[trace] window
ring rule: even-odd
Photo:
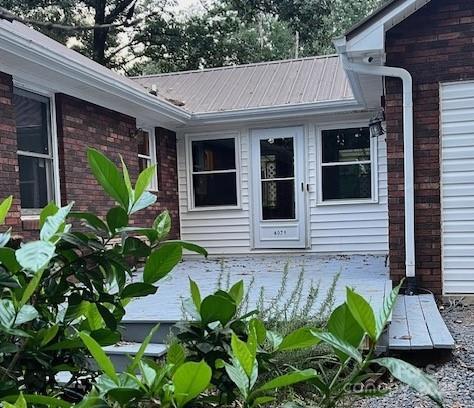
[[[155,135],[153,131],[147,130],[143,130],[138,133],[137,139],[138,151],[138,157],[139,171],[142,172],[146,168],[157,164],[156,155],[156,144]],[[158,191],[158,184],[157,171],[155,173],[149,188],[153,191]]]
[[[237,191],[237,178],[235,137],[230,138],[210,139],[199,139],[191,140],[191,157],[192,164],[191,177],[194,207],[234,206],[238,206]]]
[[[49,98],[19,89],[15,88],[13,98],[16,122],[20,186],[20,194],[22,214],[38,214],[39,210],[45,206],[54,199],[53,161],[51,127],[51,110]]]
[[[321,181],[322,201],[338,200],[371,199],[373,194],[372,179],[372,161],[371,146],[372,142],[368,127],[358,128],[323,130],[321,134]]]

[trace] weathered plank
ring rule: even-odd
[[[445,349],[453,349],[455,346],[455,342],[444,321],[442,318],[433,295],[429,294],[419,295],[419,300],[425,319],[427,326],[434,348]]]
[[[389,328],[389,349],[400,350],[410,350],[410,333],[408,327],[404,297],[405,296],[398,296],[397,300],[396,300],[392,314],[392,319]]]
[[[403,296],[405,301],[405,305],[407,313],[407,320],[409,332],[411,337],[410,342],[410,346],[412,350],[421,349],[429,349],[433,348],[433,344],[426,323],[425,319],[418,296]]]

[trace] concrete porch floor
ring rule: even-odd
[[[190,297],[188,276],[198,283],[203,297],[216,290],[219,273],[223,270],[223,286],[225,287],[228,272],[231,284],[243,279],[247,289],[252,278],[255,280],[249,297],[249,304],[252,309],[258,300],[260,288],[264,286],[266,302],[268,302],[277,295],[285,265],[289,262],[289,268],[287,290],[281,301],[284,302],[290,295],[297,283],[300,272],[304,267],[304,277],[303,294],[308,292],[311,282],[315,285],[320,282],[319,300],[314,306],[315,311],[323,299],[336,274],[340,273],[335,292],[335,307],[345,300],[345,290],[347,286],[354,288],[371,303],[376,310],[381,307],[385,292],[391,288],[388,272],[388,268],[385,264],[385,256],[358,255],[344,256],[324,256],[311,254],[299,255],[259,255],[205,259],[201,258],[186,259],[177,266],[166,279],[160,282],[158,291],[155,295],[135,300],[127,306],[124,321],[158,322],[183,320],[182,300]]]

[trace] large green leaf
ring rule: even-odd
[[[151,251],[150,247],[141,239],[134,237],[127,237],[123,245],[123,254],[127,256],[146,257],[150,255]]]
[[[5,247],[10,240],[11,238],[11,226],[8,230],[2,233],[0,233],[0,247]]]
[[[328,332],[314,332],[315,336],[317,336],[320,340],[333,347],[333,349],[337,350],[354,359],[361,364],[363,358],[359,350],[340,338]]]
[[[0,325],[6,328],[11,328],[33,320],[38,316],[38,312],[33,306],[29,305],[25,305],[21,307],[17,314],[12,300],[8,299],[0,299]]]
[[[83,212],[70,212],[69,216],[77,219],[85,221],[88,226],[98,231],[108,232],[109,230],[106,224],[98,217],[95,214]]]
[[[211,295],[202,300],[200,311],[201,319],[204,324],[207,324],[218,321],[223,325],[226,325],[234,316],[236,312],[236,306],[234,302],[230,299],[222,296],[216,295]]]
[[[15,323],[16,326],[29,322],[37,318],[39,315],[38,311],[36,310],[34,306],[30,305],[23,305],[18,312],[16,316]]]
[[[191,297],[194,305],[196,309],[199,313],[200,310],[201,304],[201,296],[199,288],[195,281],[194,281],[190,278],[189,277],[190,287]]]
[[[243,299],[244,295],[244,284],[242,280],[240,280],[240,281],[234,284],[230,289],[228,293],[234,300],[237,306],[238,305],[239,305]]]
[[[281,388],[298,383],[310,380],[317,377],[317,372],[313,369],[308,369],[304,370],[300,370],[296,371],[277,377],[267,382],[258,388],[255,392],[267,391]]]
[[[120,172],[113,162],[100,152],[92,148],[88,148],[87,153],[88,162],[92,172],[98,182],[107,194],[120,204],[123,209],[128,210],[129,206],[129,196],[126,184]]]
[[[82,341],[89,351],[100,369],[117,384],[119,383],[119,380],[113,364],[109,357],[105,353],[100,345],[88,334],[84,332],[80,332],[79,335]]]
[[[157,287],[147,283],[139,282],[135,282],[137,283],[132,283],[124,287],[121,293],[121,298],[129,298],[142,297],[150,295],[156,293]]]
[[[176,240],[168,240],[163,243],[163,246],[179,244],[183,249],[203,255],[207,257],[208,253],[206,249],[200,246],[186,241]]]
[[[13,196],[9,196],[1,202],[0,207],[0,224],[3,224],[10,208],[13,201]]]
[[[364,331],[360,326],[353,316],[348,307],[345,303],[336,308],[332,313],[327,324],[327,330],[336,337],[346,342],[354,347],[358,348],[364,336]],[[336,353],[342,361],[346,360],[348,356],[337,349]]]
[[[153,252],[152,253],[147,260],[144,268],[143,279],[145,283],[153,284],[166,276],[182,259],[182,248],[179,244],[170,245],[163,246]]]
[[[39,395],[21,394],[20,396],[16,395],[2,397],[2,401],[15,402],[15,406],[7,403],[3,406],[8,407],[21,408],[26,407],[26,403],[38,405],[55,408],[67,408],[72,407],[72,404],[62,400],[52,397],[45,396]],[[18,401],[21,403],[18,406]]]
[[[425,374],[421,370],[406,362],[398,359],[386,357],[373,360],[371,361],[388,369],[395,378],[413,388],[417,391],[429,397],[441,406],[443,403],[443,398],[438,388],[436,381],[431,377]]]
[[[119,229],[127,227],[129,220],[127,212],[121,207],[112,207],[107,213],[106,218],[108,226],[111,232],[114,233]]]
[[[153,228],[157,231],[159,240],[163,240],[170,233],[171,229],[171,218],[169,213],[166,209],[165,211],[161,212],[154,221],[153,224]]]
[[[146,349],[150,343],[153,337],[159,328],[160,324],[156,324],[152,329],[143,341],[138,351],[134,357],[130,366],[128,367],[127,372],[133,374],[134,374],[139,365],[139,364],[143,357],[146,351]]]
[[[184,347],[184,346],[177,342],[173,342],[168,348],[166,358],[167,363],[175,366],[178,367],[184,363],[186,358],[186,351]]]
[[[379,313],[376,318],[376,327],[377,339],[380,338],[389,319],[396,301],[402,284],[403,284],[403,279],[398,286],[393,289],[390,293],[384,297],[383,307]]]
[[[38,287],[45,269],[40,269],[40,270],[36,272],[27,285],[22,294],[22,296],[19,303],[19,307],[20,307],[26,304],[29,300]]]
[[[15,255],[15,251],[13,249],[6,247],[0,247],[0,263],[6,267],[7,268],[9,272],[14,273],[18,272],[21,267],[17,260]]]
[[[320,339],[314,335],[313,331],[309,328],[303,327],[292,332],[285,336],[279,345],[278,348],[279,351],[286,351],[299,349],[311,347],[316,345],[320,343]]]
[[[11,275],[7,272],[3,270],[0,269],[0,288],[4,287],[13,288],[19,288],[20,286],[18,281],[16,277]]]
[[[54,214],[47,216],[42,227],[40,231],[40,239],[44,241],[54,241],[57,234],[63,232],[65,227],[65,221],[74,203],[73,202],[68,205],[64,207],[58,209]]]
[[[139,200],[142,195],[148,187],[149,187],[156,172],[156,166],[151,166],[146,168],[139,174],[135,186],[135,201]]]
[[[255,355],[253,351],[249,348],[245,342],[241,340],[232,332],[231,342],[232,354],[237,359],[244,370],[248,378],[250,378],[253,368],[255,359]]]
[[[199,362],[188,362],[181,365],[175,372],[172,378],[172,381],[174,385],[174,398],[178,408],[184,407],[188,403],[200,395],[209,386],[212,375],[212,369],[203,361]]]
[[[250,391],[250,381],[243,368],[238,361],[234,357],[232,365],[225,362],[225,370],[229,377],[239,390],[244,398],[246,400]]]
[[[135,213],[152,205],[156,202],[157,198],[157,196],[148,191],[145,191],[135,202],[131,208],[130,207],[129,213],[131,214]]]
[[[39,271],[46,267],[55,254],[55,246],[53,243],[46,241],[33,241],[22,245],[16,252],[15,255],[18,262],[22,268],[35,272]]]
[[[59,209],[59,208],[54,202],[50,202],[47,206],[42,209],[40,213],[40,218],[39,222],[40,228],[42,228],[45,222],[48,217],[53,215],[56,214]]]
[[[368,302],[361,296],[351,289],[347,288],[346,302],[349,309],[354,318],[365,332],[367,333],[372,340],[376,341],[376,326],[374,313],[372,308]]]

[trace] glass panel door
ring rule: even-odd
[[[251,132],[251,146],[252,156],[251,176],[253,196],[252,200],[253,210],[253,248],[282,249],[299,249],[306,248],[306,195],[304,172],[305,159],[304,154],[304,136],[302,127],[291,127],[286,128],[256,129]]]
[[[260,140],[260,161],[261,173],[262,215],[262,220],[294,220],[296,215],[295,212],[295,180],[294,157],[294,139],[292,138],[272,138]]]

